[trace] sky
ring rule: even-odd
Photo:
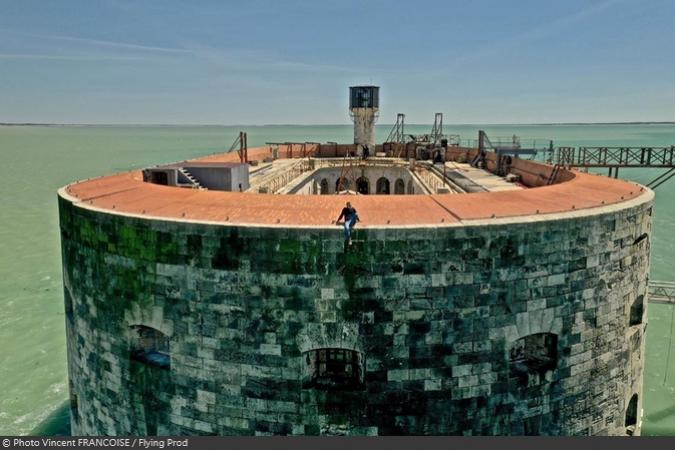
[[[393,123],[398,112],[406,113],[406,123],[431,123],[435,112],[443,112],[445,123],[465,124],[654,121],[675,121],[675,0],[416,0],[412,2],[371,0],[0,0],[0,122],[123,124],[349,124],[347,86],[358,84],[381,85],[380,123]]]

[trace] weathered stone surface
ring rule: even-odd
[[[356,229],[354,246],[345,251],[340,229],[295,229],[224,226],[139,219],[85,209],[59,198],[74,434],[220,434],[224,435],[315,434],[507,434],[624,435],[629,399],[637,393],[640,412],[645,322],[630,326],[630,307],[639,296],[646,296],[649,238],[633,243],[644,233],[651,234],[651,201],[599,214],[556,220],[438,228]],[[302,387],[307,365],[304,352],[318,348],[349,348],[363,355],[364,389],[326,390]],[[557,335],[555,369],[517,376],[508,358],[516,340],[538,332]],[[129,337],[132,324],[154,328],[170,338],[170,369],[165,370],[131,359]]]

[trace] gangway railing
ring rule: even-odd
[[[567,167],[586,168],[607,168],[609,177],[618,178],[619,168],[645,168],[668,169],[646,185],[652,189],[654,189],[675,176],[675,146],[655,147],[634,147],[620,146],[612,147],[606,146],[604,147],[559,147],[550,153],[547,162],[554,164],[559,164]]]
[[[665,386],[668,379],[670,364],[671,353],[673,342],[673,335],[675,328],[675,282],[659,281],[650,281],[648,284],[648,301],[651,303],[671,304],[670,319],[670,332],[667,340],[668,344],[665,362],[665,368],[663,382]]]
[[[671,304],[675,305],[675,282],[659,281],[650,281],[648,284],[648,296],[649,302],[665,304]]]
[[[556,151],[555,158],[556,162],[567,166],[578,167],[593,167],[606,168],[615,167],[638,168],[642,167],[669,168],[673,167],[675,163],[675,146],[668,147],[559,147]]]
[[[478,140],[478,153],[471,163],[472,166],[479,167],[485,163],[486,153],[489,150],[495,153],[497,157],[496,175],[504,175],[504,167],[509,165],[511,156],[517,158],[523,156],[529,156],[534,159],[540,151],[550,151],[553,145],[553,141],[549,141],[547,147],[537,148],[536,146],[528,147],[523,147],[520,138],[514,134],[507,140],[500,138],[494,141],[488,137],[485,131],[479,129]]]

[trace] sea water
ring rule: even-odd
[[[196,127],[54,126],[0,126],[0,161],[3,167],[0,197],[0,435],[39,433],[46,434],[67,432],[67,377],[65,331],[56,190],[73,181],[119,171],[183,160],[229,149],[240,130],[247,131],[249,147],[263,145],[268,141],[352,142],[352,128],[348,125],[326,126],[255,126],[233,127],[205,126]],[[556,146],[665,146],[675,145],[675,125],[623,125],[525,125],[445,126],[444,133],[459,135],[464,142],[476,140],[478,129],[484,129],[491,138],[519,135],[526,146],[536,139],[536,146],[546,146],[551,139]],[[644,392],[644,435],[675,434],[675,349],[671,362],[666,360],[672,332],[672,305],[649,304],[647,342],[647,359]],[[675,178],[656,189],[652,244],[651,280],[675,280]],[[646,184],[664,171],[653,169],[622,169],[619,176]],[[406,126],[406,134],[429,133],[431,126]],[[385,140],[391,125],[382,125],[377,128],[378,141]]]

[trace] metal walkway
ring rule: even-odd
[[[594,168],[608,168],[610,177],[618,178],[619,168],[646,168],[669,169],[650,182],[647,186],[654,189],[675,176],[675,146],[668,147],[559,147],[549,152],[547,163],[559,164],[565,167]]]
[[[650,303],[671,304],[675,305],[675,282],[655,281],[650,281],[648,287],[648,298]]]

